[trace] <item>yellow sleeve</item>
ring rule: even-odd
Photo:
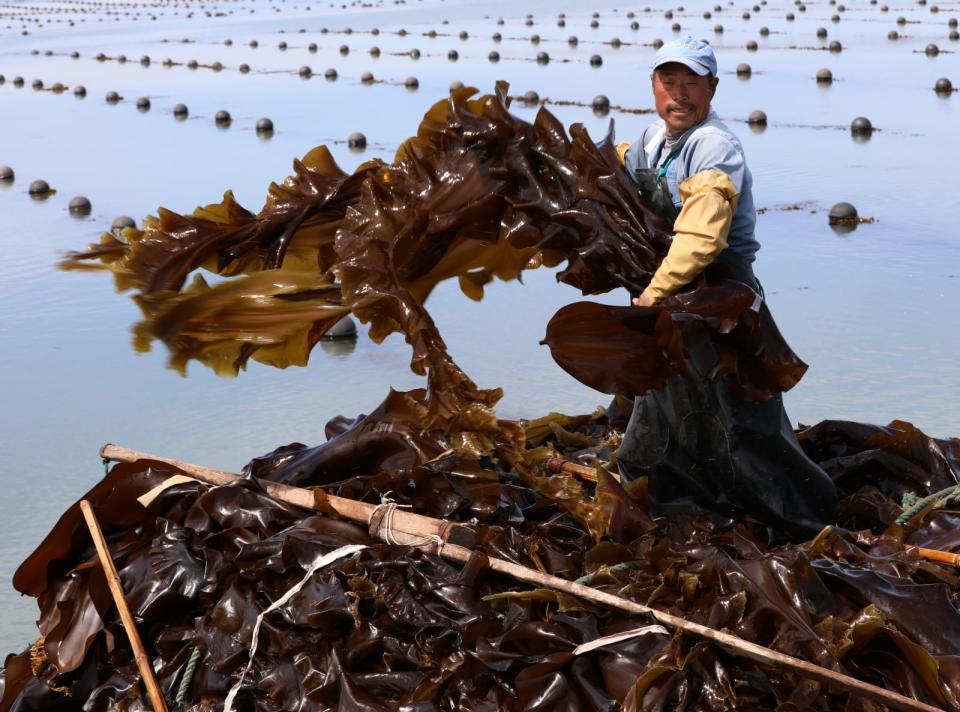
[[[727,238],[739,198],[739,192],[726,174],[720,171],[711,170],[698,173],[688,178],[679,186],[682,208],[674,224],[674,236],[667,254],[656,271],[644,293],[655,301],[660,301],[690,282],[727,247]]]
[[[632,145],[630,142],[624,142],[616,145],[616,152],[621,166],[625,166],[625,160],[626,154]]]

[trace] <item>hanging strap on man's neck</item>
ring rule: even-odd
[[[675,144],[669,155],[661,167],[657,170],[656,179],[659,181],[666,173],[669,166],[681,151],[693,130],[691,129],[682,134]]]

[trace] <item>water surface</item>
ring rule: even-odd
[[[161,205],[184,213],[232,188],[243,206],[259,209],[269,181],[287,176],[293,158],[326,141],[345,170],[372,156],[387,158],[455,79],[489,92],[497,79],[507,79],[518,94],[533,88],[544,98],[588,102],[600,92],[621,106],[650,109],[649,70],[653,39],[674,37],[673,22],[715,44],[722,73],[715,107],[741,137],[754,175],[762,248],[757,267],[780,328],[812,369],[785,399],[792,419],[809,424],[829,417],[883,423],[900,418],[942,437],[960,434],[957,309],[960,304],[959,198],[955,175],[960,96],[939,97],[931,90],[938,76],[960,83],[959,43],[948,40],[948,18],[960,16],[960,3],[939,3],[940,13],[912,3],[895,3],[888,10],[857,0],[840,13],[828,3],[808,3],[804,13],[790,3],[724,5],[718,14],[712,2],[627,6],[617,2],[411,2],[363,8],[259,1],[155,8],[150,15],[60,12],[80,5],[0,3],[0,161],[18,171],[14,184],[0,187],[0,247],[4,256],[0,293],[0,391],[3,395],[0,546],[0,651],[20,650],[36,638],[34,601],[20,598],[9,583],[15,569],[66,507],[102,476],[97,448],[107,441],[229,470],[288,441],[318,443],[331,416],[370,412],[390,389],[423,385],[408,369],[409,350],[397,336],[375,346],[362,334],[355,344],[316,349],[309,367],[279,371],[254,364],[237,379],[223,380],[195,364],[186,379],[166,369],[163,350],[137,356],[128,345],[136,306],[115,294],[109,277],[57,272],[52,266],[61,252],[95,241],[116,214],[143,217]],[[543,270],[518,283],[492,285],[483,303],[469,302],[453,284],[438,287],[429,304],[455,359],[481,387],[504,386],[500,415],[526,418],[554,410],[584,413],[608,399],[572,381],[538,344],[550,315],[579,296]],[[583,122],[598,140],[614,118],[618,139],[631,140],[652,117],[615,111],[601,118],[585,107],[550,106],[563,123]],[[840,236],[827,227],[826,212],[843,199],[876,221]],[[853,141],[846,127],[861,114],[881,129],[865,142]],[[30,199],[26,188],[35,177],[47,179],[58,192],[43,202]],[[65,206],[81,193],[95,205],[88,219],[71,218]],[[260,116],[270,116],[277,129],[270,140],[260,140],[252,128]],[[367,135],[371,147],[355,154],[342,142],[358,129]],[[768,128],[755,132],[742,121],[755,108],[768,113]],[[223,71],[161,65],[166,59],[224,64]],[[36,78],[69,87],[63,95],[29,88]],[[837,81],[825,88],[813,81],[820,67],[830,67]],[[212,116],[224,108],[234,117],[228,130],[216,129]],[[732,70],[742,61],[752,64],[752,78],[739,80]],[[191,117],[180,123],[171,114],[175,103],[187,104]],[[138,113],[134,102],[143,95],[152,99],[151,111]],[[103,101],[111,89],[125,98],[115,106]],[[416,92],[401,86],[410,74],[420,79]],[[364,86],[359,77],[367,70],[382,82]],[[944,51],[934,58],[922,52],[933,41]],[[309,81],[296,76],[304,64],[316,73]],[[69,90],[78,83],[89,93],[80,101]],[[908,36],[893,43],[885,38],[892,28]],[[327,67],[338,69],[336,83],[321,77]],[[844,46],[839,55],[824,49],[834,39]],[[550,53],[549,65],[534,62],[538,51]],[[625,304],[626,294],[610,294],[605,301]],[[518,114],[532,119],[536,109],[516,106]],[[593,53],[605,59],[598,69],[587,63]],[[43,25],[23,21],[23,16],[49,18]],[[494,48],[503,58],[495,65],[486,58]],[[128,62],[94,60],[99,52]],[[11,85],[16,74],[27,80],[24,89]],[[400,54],[418,48],[420,60]]]

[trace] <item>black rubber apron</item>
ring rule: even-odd
[[[786,414],[779,394],[764,402],[746,401],[735,395],[727,380],[698,384],[676,375],[662,387],[637,397],[617,456],[621,475],[626,481],[647,475],[654,515],[710,512],[724,519],[735,519],[747,514],[769,525],[803,538],[813,536],[825,525],[834,522],[837,494],[831,478],[802,451]],[[642,198],[656,213],[673,224],[678,214],[667,185],[666,168],[681,150],[683,138],[660,168],[638,169],[633,172]],[[762,294],[749,262],[722,253],[720,258],[703,272],[710,282],[734,280]]]

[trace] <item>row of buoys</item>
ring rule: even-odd
[[[32,197],[40,199],[46,198],[56,192],[45,179],[36,179],[29,184],[28,189],[28,194]],[[92,209],[92,205],[89,199],[84,196],[76,196],[69,201],[68,206],[68,210],[72,215],[81,216],[88,215]],[[3,164],[0,168],[0,184],[7,184],[12,183],[15,179],[15,172],[12,167]]]

